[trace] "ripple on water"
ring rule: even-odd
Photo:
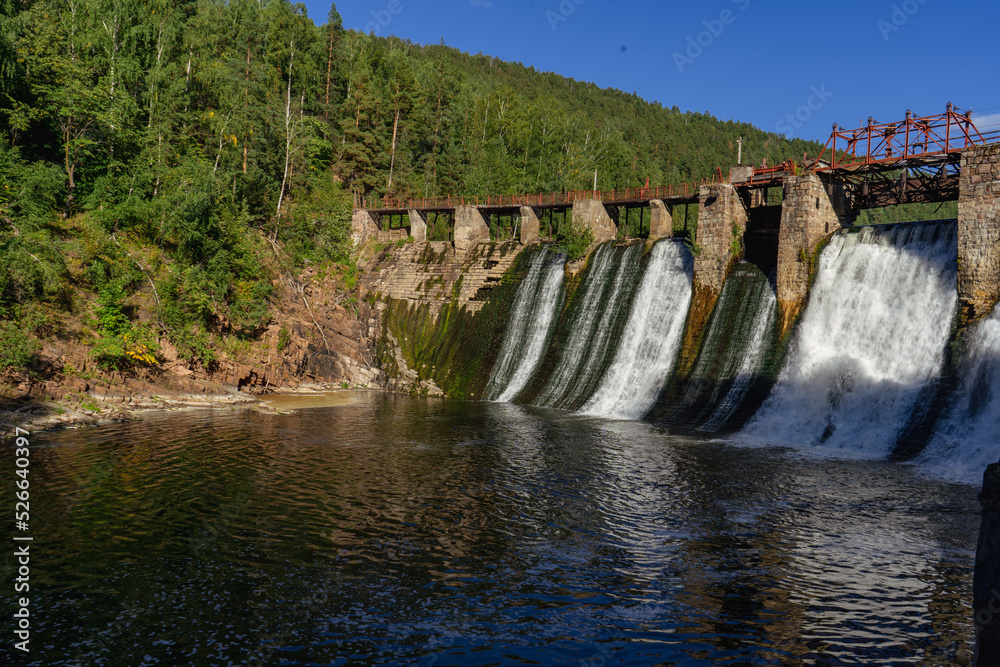
[[[811,460],[772,448],[749,449],[671,436],[648,424],[585,419],[519,406],[459,403],[357,394],[355,403],[278,415],[210,410],[151,416],[141,423],[37,435],[32,441],[33,513],[39,550],[36,664],[248,664],[255,655],[265,664],[736,664],[961,664],[968,661],[972,637],[968,591],[978,517],[974,488],[921,479],[911,468],[881,462]]]

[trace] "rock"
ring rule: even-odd
[[[977,667],[992,667],[1000,664],[1000,462],[988,467],[984,475],[983,490],[979,497],[982,506],[981,523],[973,580],[973,606],[976,631],[976,649],[973,664]]]

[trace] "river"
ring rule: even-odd
[[[207,410],[149,415],[141,422],[32,435],[32,639],[28,665],[727,665],[968,664],[973,643],[971,581],[978,521],[977,488],[930,478],[917,465],[828,457],[814,452],[675,435],[647,422],[606,420],[538,407],[428,399],[376,393],[346,393],[333,405],[284,414]],[[13,590],[13,558],[6,556],[4,589]],[[0,647],[3,664],[14,664],[12,641]]]

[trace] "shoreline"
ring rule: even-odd
[[[180,393],[167,391],[156,393],[127,396],[90,392],[80,395],[79,399],[71,401],[44,400],[27,396],[20,399],[8,399],[0,409],[0,427],[5,433],[18,428],[32,432],[96,426],[142,420],[145,415],[202,408],[225,409],[254,409],[271,414],[281,414],[308,407],[320,407],[306,405],[299,408],[285,406],[271,407],[267,398],[274,397],[316,398],[329,394],[350,391],[378,391],[365,388],[352,388],[348,390],[338,385],[309,383],[289,390],[268,394],[249,394],[227,387],[223,393]],[[335,406],[340,401],[330,401]]]

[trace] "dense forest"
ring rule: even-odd
[[[354,195],[496,194],[590,188],[595,170],[601,189],[698,180],[735,161],[736,141],[742,136],[745,161],[776,163],[819,147],[763,132],[753,127],[643,101],[637,96],[439,45],[428,46],[345,31],[334,5],[319,28],[300,6],[281,0],[206,0],[182,2],[118,0],[0,0],[0,370],[30,365],[43,336],[57,334],[66,316],[82,320],[98,364],[119,370],[156,363],[157,340],[169,339],[185,357],[210,365],[221,337],[252,339],[270,319],[272,294],[277,280],[291,280],[306,262],[339,267],[349,289],[353,268],[348,236]]]

